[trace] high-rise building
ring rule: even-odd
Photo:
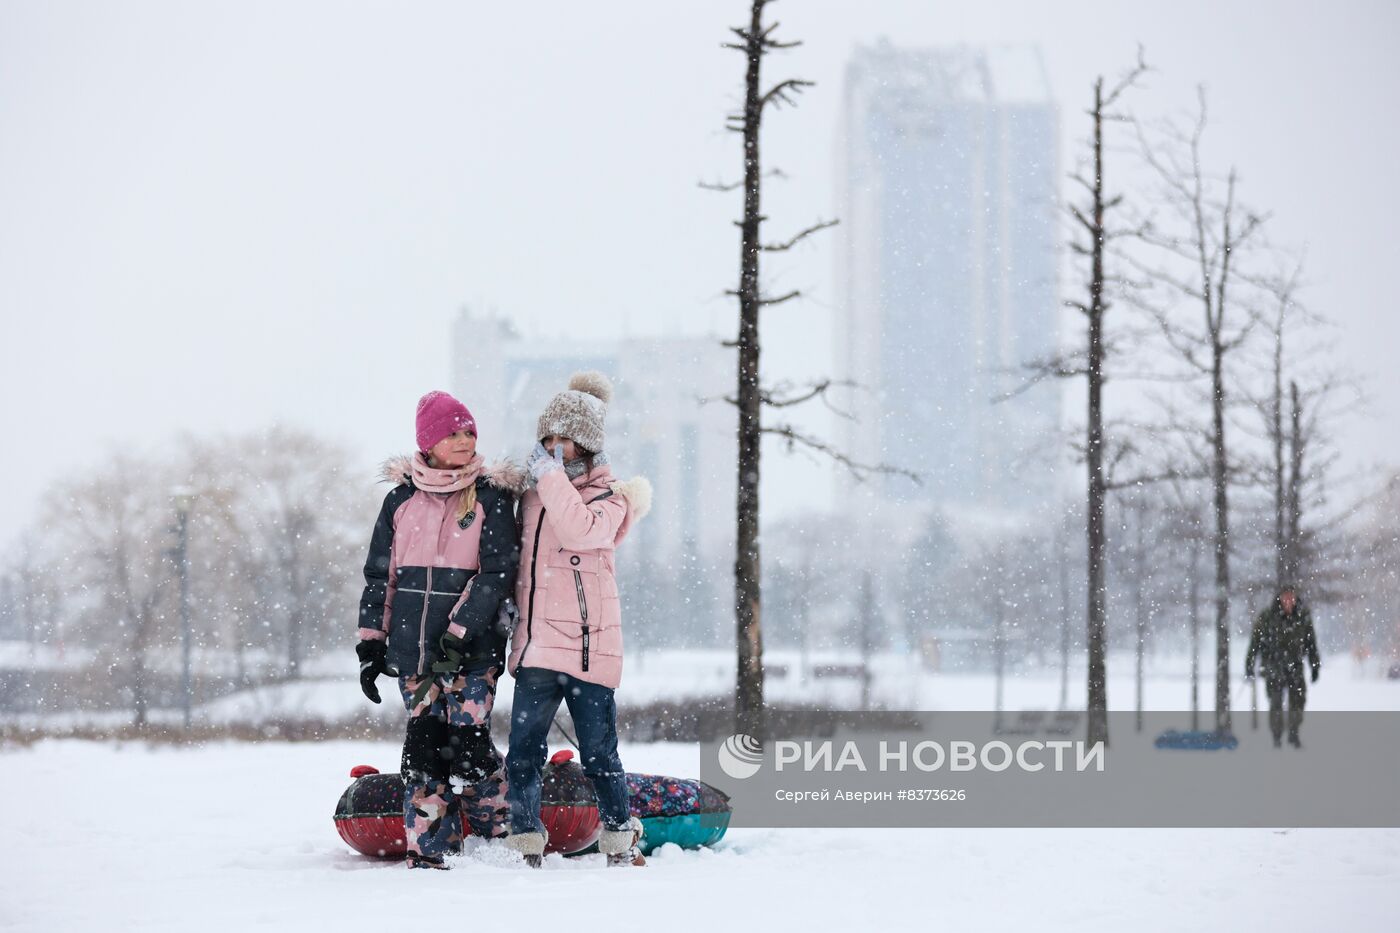
[[[1057,343],[1058,119],[1038,47],[900,49],[883,42],[856,49],[846,71],[842,123],[838,138],[838,193],[841,239],[836,333],[837,373],[865,387],[851,396],[846,448],[863,458],[917,469],[927,477],[921,488],[892,477],[875,487],[887,498],[1019,512],[1045,502],[1054,488],[1048,470],[1035,466],[1050,456],[1059,415],[1059,387],[1046,384],[1002,403],[992,401],[1016,385],[1022,363],[1054,352]]]

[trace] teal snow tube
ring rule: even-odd
[[[638,846],[645,855],[667,843],[673,843],[685,849],[696,849],[714,845],[724,837],[730,821],[731,810],[727,795],[702,781],[658,775],[627,772],[630,813],[641,821],[644,834]],[[570,750],[561,750],[550,757],[552,779],[556,784],[572,782],[587,789],[575,794],[578,799],[596,800],[592,787]],[[575,854],[596,852],[596,843]]]
[[[644,855],[650,855],[654,849],[668,843],[673,843],[684,849],[695,849],[712,846],[723,838],[728,826],[730,813],[695,813],[673,816],[642,817],[643,836],[638,846]]]

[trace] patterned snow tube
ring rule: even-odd
[[[685,850],[711,846],[721,840],[728,828],[731,812],[727,795],[702,781],[638,773],[627,773],[631,813],[641,819],[644,832],[639,847],[645,855],[667,843],[675,843]]]

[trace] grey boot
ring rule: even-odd
[[[636,847],[642,836],[642,824],[636,816],[630,818],[626,828],[619,830],[603,830],[598,842],[599,851],[607,856],[607,866],[645,866],[647,862]]]
[[[541,868],[543,855],[547,840],[546,833],[530,832],[528,833],[512,834],[506,837],[505,842],[507,847],[521,854],[527,866],[534,868]]]

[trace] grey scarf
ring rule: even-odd
[[[565,462],[564,467],[566,476],[572,481],[582,476],[586,473],[587,462],[582,458]],[[608,456],[603,451],[593,455],[593,466],[596,467],[610,464]],[[526,489],[534,488],[537,482],[533,475],[526,472]]]
[[[581,458],[572,461],[566,462],[564,466],[566,474],[571,481],[581,476],[586,472],[587,461]],[[605,452],[599,452],[592,457],[592,465],[596,467],[606,465],[610,462]]]

